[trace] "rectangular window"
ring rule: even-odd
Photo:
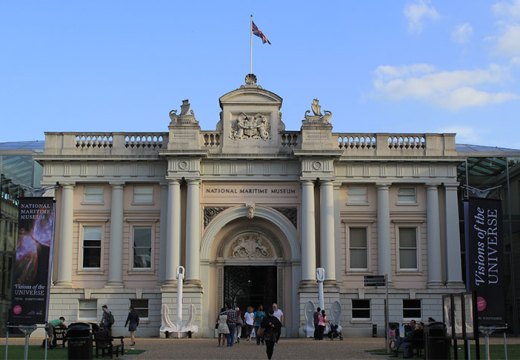
[[[95,321],[97,320],[97,300],[81,300],[80,298],[79,303],[78,320],[82,320]],[[67,319],[67,321],[73,322],[71,320]]]
[[[149,316],[149,303],[148,299],[130,299],[130,306],[135,309],[138,314],[141,321],[144,317],[146,320]]]
[[[349,248],[350,256],[349,269],[357,269],[368,270],[368,257],[367,234],[367,227],[349,227]]]
[[[422,318],[421,309],[421,301],[416,299],[403,299],[403,318],[412,319],[420,319]]]
[[[93,186],[87,185],[84,189],[84,201],[85,203],[94,204],[103,204],[104,202],[104,188],[101,186]]]
[[[402,187],[398,189],[398,203],[401,204],[417,204],[416,191],[415,187]]]
[[[414,227],[399,227],[399,259],[400,269],[405,270],[414,270],[418,269],[417,262],[417,229]]]
[[[347,203],[350,204],[368,204],[368,188],[365,186],[352,186],[348,187],[347,199]]]
[[[134,186],[133,201],[136,204],[152,204],[153,202],[153,186]]]
[[[152,227],[133,227],[133,268],[151,268],[152,238]]]
[[[371,317],[370,306],[370,300],[352,299],[352,319],[370,319]]]
[[[101,249],[102,231],[102,227],[98,226],[85,226],[83,229],[83,268],[101,268]]]

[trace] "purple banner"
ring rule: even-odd
[[[476,306],[480,325],[489,326],[504,325],[505,321],[504,316],[505,312],[503,266],[503,245],[501,200],[472,198],[464,202],[465,224],[466,268],[466,284],[468,291],[476,290],[477,298]]]
[[[13,276],[12,295],[12,302],[9,314],[9,324],[14,325],[23,325],[42,324],[47,321],[47,311],[49,294],[54,236],[55,213],[54,208],[54,199],[49,197],[41,197],[37,198],[19,198],[19,227]]]

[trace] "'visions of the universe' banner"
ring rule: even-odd
[[[12,290],[12,302],[9,314],[9,321],[11,325],[28,325],[45,323],[47,319],[47,310],[50,282],[50,272],[52,261],[55,216],[54,207],[54,199],[49,197],[40,197],[38,198],[21,198],[19,204],[19,229],[16,250]]]
[[[465,218],[466,262],[466,283],[468,291],[476,290],[478,318],[480,325],[504,325],[504,308],[503,245],[501,201],[489,199],[472,198],[464,203]]]

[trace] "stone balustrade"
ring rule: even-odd
[[[168,149],[169,134],[165,132],[154,133],[148,132],[88,132],[84,133],[66,132],[46,132],[45,155],[71,155],[128,156],[157,155],[160,150]],[[455,134],[403,134],[381,133],[364,134],[360,133],[333,133],[332,138],[335,142],[331,145],[331,149],[343,150],[343,156],[354,157],[381,156],[401,157],[440,156],[456,156],[455,139]],[[200,150],[206,150],[212,153],[220,153],[222,144],[222,134],[218,131],[200,131]],[[298,131],[285,131],[280,133],[280,143],[281,149],[301,149],[302,132]]]

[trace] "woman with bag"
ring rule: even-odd
[[[282,325],[278,318],[274,316],[274,312],[272,308],[270,308],[267,315],[263,320],[260,328],[258,332],[259,336],[263,336],[266,346],[266,350],[267,358],[271,359],[273,354],[275,342],[277,341],[278,335],[280,333]]]
[[[218,334],[218,346],[226,346],[227,336],[230,332],[230,331],[227,324],[227,318],[226,309],[222,308],[217,319],[216,323],[216,327]]]

